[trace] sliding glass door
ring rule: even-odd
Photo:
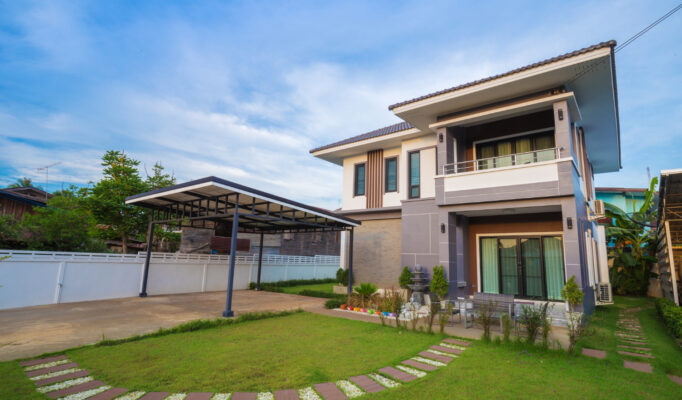
[[[521,297],[542,299],[561,300],[561,289],[564,284],[564,269],[561,237],[553,236],[525,237],[489,237],[481,238],[479,243],[480,257],[481,289],[486,293],[495,293],[510,294]]]

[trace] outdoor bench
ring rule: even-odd
[[[473,327],[474,320],[477,314],[484,310],[490,310],[492,313],[492,317],[500,319],[500,329],[502,332],[502,316],[505,314],[509,315],[512,322],[515,321],[515,310],[514,295],[484,293],[476,292],[472,302],[473,306],[471,322]]]

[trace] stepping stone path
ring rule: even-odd
[[[582,350],[582,354],[586,356],[588,356],[600,359],[605,359],[606,357],[606,352],[601,350],[591,349],[587,348],[583,348]]]
[[[617,350],[619,354],[630,357],[653,359],[655,357],[647,352],[651,351],[646,346],[647,342],[641,326],[636,314],[642,308],[631,308],[620,312],[617,324],[619,330],[615,334],[618,338],[619,344],[618,346],[628,350]],[[624,367],[641,372],[650,373],[654,372],[650,363],[630,361],[624,360]],[[643,353],[634,352],[629,350],[636,350],[643,351]]]
[[[36,390],[54,399],[75,400],[112,400],[116,399],[137,400],[162,400],[170,397],[188,400],[214,400],[221,399],[240,400],[256,400],[261,399],[290,400],[307,399],[340,400],[397,387],[404,383],[418,379],[430,372],[448,365],[472,344],[456,339],[443,339],[439,345],[435,345],[398,365],[381,368],[375,373],[350,377],[346,380],[316,384],[310,387],[299,390],[278,390],[273,392],[257,393],[236,392],[231,394],[225,393],[193,392],[189,393],[149,392],[131,391],[125,388],[116,388],[93,378],[88,371],[82,369],[65,355],[29,360],[20,363],[26,374],[36,385]]]

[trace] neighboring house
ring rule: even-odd
[[[592,212],[594,200],[593,173],[615,172],[621,168],[620,138],[614,54],[615,42],[609,41],[500,74],[389,106],[403,122],[311,150],[312,155],[343,167],[343,192],[341,214],[363,222],[353,233],[355,282],[370,281],[385,287],[396,286],[402,266],[444,266],[450,285],[450,296],[466,296],[479,292],[515,294],[518,298],[561,300],[560,290],[572,275],[586,294],[584,302],[586,312],[591,312],[596,302],[595,285],[608,282],[605,247]]]
[[[20,188],[10,188],[0,189],[0,215],[11,215],[20,220],[22,219],[26,213],[33,214],[33,207],[45,207],[47,202],[53,195],[42,190],[32,187],[22,187]]]
[[[595,188],[596,198],[603,201],[614,205],[618,207],[628,214],[631,214],[640,208],[644,203],[646,188],[623,188],[603,187]]]

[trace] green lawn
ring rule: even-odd
[[[439,337],[413,333],[407,333],[379,325],[307,313],[299,313],[288,316],[247,322],[230,326],[153,338],[111,346],[83,348],[65,352],[70,358],[108,384],[148,391],[210,391],[214,392],[253,391],[300,388],[313,384],[370,372],[413,356],[438,341]]]
[[[261,391],[304,387],[309,385],[371,372],[388,365],[394,365],[440,341],[441,336],[407,332],[380,325],[308,313],[290,315],[183,333],[179,333],[109,346],[79,348],[65,351],[70,358],[108,384],[139,390],[180,392],[195,391],[229,392],[236,391]],[[648,299],[617,298],[615,306],[599,307],[591,323],[599,333],[584,340],[585,347],[607,349],[608,359],[602,360],[519,344],[486,344],[476,341],[458,358],[445,367],[398,388],[362,397],[370,399],[481,399],[533,398],[584,399],[602,398],[615,399],[682,399],[682,387],[669,380],[664,373],[679,371],[682,352],[667,335]],[[615,342],[609,332],[614,326],[618,308],[628,306],[644,306],[639,316],[656,358],[653,375],[623,369],[623,361],[615,352]],[[45,398],[34,391],[34,385],[26,378],[17,362],[0,363],[0,399],[38,399]]]
[[[322,283],[318,284],[303,285],[287,287],[282,287],[283,292],[293,294],[297,294],[304,290],[309,290],[320,291],[329,293],[333,293],[333,286],[338,285],[337,283]]]
[[[644,361],[638,357],[623,356],[617,353],[617,338],[614,334],[619,311],[625,308],[641,307],[643,309],[636,314],[642,326],[648,345],[640,346],[651,348],[655,359],[651,360],[643,360],[650,362],[654,368],[654,374],[670,374],[682,376],[682,350],[668,333],[657,315],[653,299],[649,298],[614,296],[614,305],[598,307],[591,319],[590,328],[594,329],[595,334],[584,339],[579,345],[578,351],[583,347],[605,350],[609,361],[615,364],[622,365],[624,360],[637,361]]]

